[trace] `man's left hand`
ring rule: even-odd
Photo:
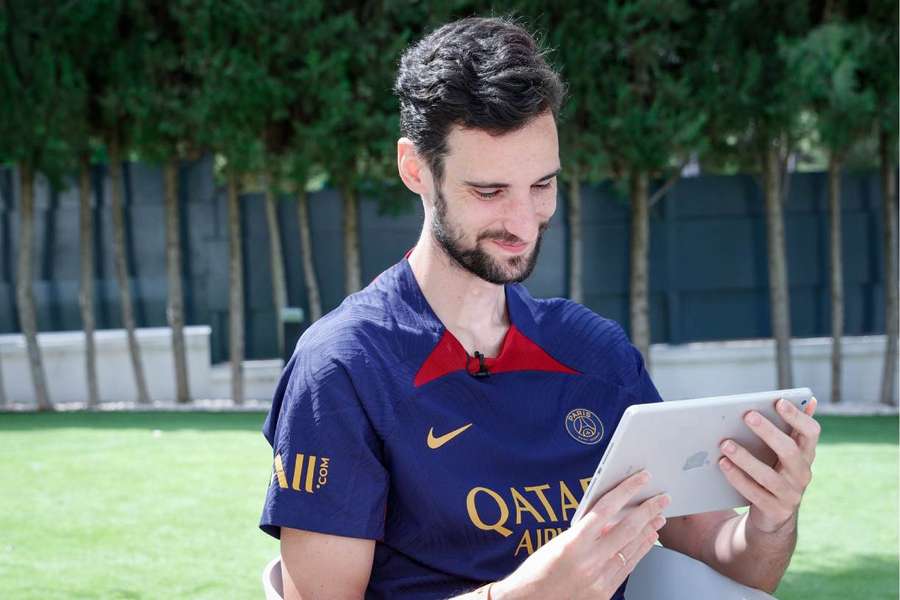
[[[793,428],[790,434],[784,433],[771,422],[757,412],[751,411],[743,418],[748,427],[774,451],[779,460],[772,468],[756,458],[745,448],[733,440],[726,440],[720,445],[724,455],[718,463],[730,484],[751,503],[749,518],[749,524],[759,531],[770,533],[780,530],[795,518],[804,492],[812,478],[811,466],[814,460],[821,427],[812,417],[818,402],[813,398],[802,411],[787,400],[781,399],[776,403],[777,413]]]

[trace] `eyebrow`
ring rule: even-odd
[[[506,188],[511,185],[507,183],[495,182],[487,182],[465,181],[465,184],[472,187],[483,188]],[[562,169],[558,167],[556,170],[538,179],[535,183],[539,183],[546,180],[550,179],[559,175]]]

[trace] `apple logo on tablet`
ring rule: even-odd
[[[709,464],[707,459],[708,453],[705,451],[700,451],[688,457],[683,467],[684,471],[695,469]]]

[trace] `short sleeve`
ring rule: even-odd
[[[634,366],[634,370],[633,375],[627,383],[626,388],[633,397],[635,404],[643,404],[648,403],[661,402],[662,399],[646,368],[642,355],[631,343],[626,341],[626,353],[630,355],[630,361]]]
[[[388,477],[383,465],[382,444],[363,407],[362,401],[344,365],[336,360],[298,351],[294,355],[282,374],[263,432],[273,448],[273,467],[259,528],[276,538],[280,537],[280,526],[355,538],[383,539]]]

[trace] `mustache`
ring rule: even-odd
[[[510,244],[516,244],[527,243],[517,236],[505,230],[495,230],[493,231],[486,231],[479,234],[476,239],[476,243],[485,240],[493,240]],[[538,233],[537,237],[539,238],[549,227],[549,221],[545,221],[539,225]]]

